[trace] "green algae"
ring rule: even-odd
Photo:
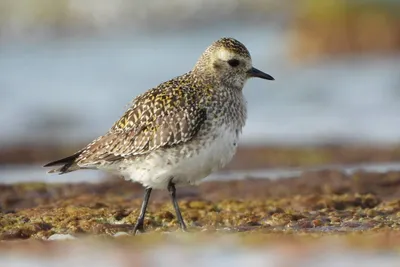
[[[323,195],[312,198],[299,196],[292,199],[224,200],[213,203],[201,200],[181,201],[181,209],[190,231],[196,232],[203,231],[259,232],[304,233],[317,232],[322,235],[338,232],[361,231],[400,230],[400,222],[398,214],[400,210],[400,201],[382,201],[372,195]],[[118,232],[131,232],[138,215],[140,205],[139,201],[121,201],[111,197],[107,200],[113,204],[102,208],[74,205],[72,200],[59,201],[55,204],[20,210],[14,213],[2,214],[0,221],[1,228],[0,233],[1,239],[45,238],[55,233],[79,235],[112,235]],[[178,231],[178,225],[172,207],[168,202],[154,204],[146,215],[145,226],[148,232]],[[128,207],[132,207],[132,213],[126,212]],[[116,206],[125,207],[122,212]]]

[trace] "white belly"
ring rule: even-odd
[[[192,149],[196,145],[195,141],[185,148],[180,147],[167,149],[159,153],[155,151],[145,159],[136,162],[126,168],[123,173],[126,179],[141,183],[145,186],[157,189],[165,189],[172,178],[175,185],[179,185],[197,184],[202,179],[206,177],[211,173],[225,166],[232,158],[236,151],[239,131],[225,128],[222,128],[215,133],[216,138],[207,142],[201,144],[197,143],[198,149]],[[179,153],[179,157],[175,156]]]

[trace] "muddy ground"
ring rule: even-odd
[[[400,171],[383,174],[366,173],[360,172],[347,176],[337,171],[305,172],[301,177],[277,180],[259,179],[246,179],[239,181],[217,182],[206,182],[197,187],[178,188],[179,202],[190,232],[229,232],[263,233],[328,235],[337,233],[396,231],[400,231]],[[86,236],[90,235],[111,236],[118,232],[130,232],[138,214],[143,192],[141,186],[116,178],[99,184],[57,184],[29,183],[1,186],[0,203],[1,207],[0,228],[0,240],[30,239],[45,239],[54,234],[70,234],[74,236]],[[148,233],[178,231],[177,221],[166,191],[155,191],[152,196],[145,224]]]

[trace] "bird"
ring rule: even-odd
[[[254,77],[269,80],[275,80],[272,76],[253,67],[249,50],[239,40],[229,37],[223,37],[213,42],[199,57],[192,70],[158,85],[133,99],[126,111],[105,134],[99,137],[72,155],[46,164],[44,167],[58,166],[48,172],[62,174],[82,169],[94,169],[119,175],[128,180],[139,183],[144,187],[144,196],[137,221],[133,227],[133,234],[144,232],[144,220],[152,189],[168,190],[181,230],[187,231],[176,197],[176,187],[192,185],[197,185],[210,174],[224,167],[233,157],[237,150],[238,142],[247,118],[247,104],[243,92],[243,88],[247,80]]]

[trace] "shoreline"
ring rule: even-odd
[[[238,147],[238,151],[233,159],[223,170],[246,170],[268,168],[297,167],[310,167],[329,164],[348,164],[371,163],[383,163],[400,161],[400,144],[384,145],[375,144],[367,145],[363,145],[359,144],[355,145],[342,144],[332,145],[325,145],[286,146],[270,145],[243,145]],[[73,153],[83,146],[66,146],[62,147],[53,145],[42,145],[22,144],[8,147],[4,146],[0,151],[0,165],[16,165],[41,164],[59,158],[65,157]]]

